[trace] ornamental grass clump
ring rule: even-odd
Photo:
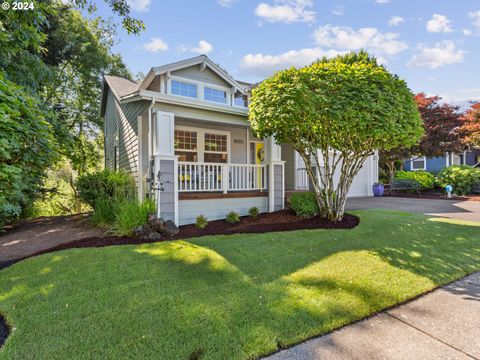
[[[230,211],[226,216],[225,221],[230,224],[240,223],[240,217],[238,213],[233,211]]]

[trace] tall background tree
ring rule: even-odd
[[[347,195],[352,182],[367,158],[379,149],[388,150],[402,145],[407,147],[416,143],[422,134],[421,120],[412,94],[404,81],[389,72],[365,52],[360,52],[329,59],[324,58],[309,66],[299,69],[292,68],[278,73],[262,82],[253,92],[249,112],[249,117],[253,130],[261,137],[274,136],[279,144],[290,143],[303,159],[316,195],[316,199],[322,215],[332,221],[342,220]],[[320,169],[320,177],[316,176],[314,168]]]
[[[25,162],[22,157],[14,156],[16,146],[7,131],[0,132],[0,143],[11,145],[3,147],[0,165],[0,192],[4,194],[20,192],[22,196],[8,198],[0,197],[0,225],[13,217],[27,214],[33,202],[42,192],[42,186],[48,171],[57,168],[59,162],[71,169],[71,175],[84,172],[97,164],[100,157],[102,120],[98,117],[102,75],[108,73],[131,77],[120,56],[111,52],[116,25],[95,16],[95,3],[87,0],[78,0],[65,3],[59,0],[36,1],[33,11],[0,11],[0,81],[4,86],[0,92],[1,120],[5,127],[22,129],[22,139],[28,147],[28,141],[41,143],[45,153],[53,155],[29,158],[30,163]],[[108,4],[114,13],[121,17],[122,24],[129,33],[139,33],[145,25],[139,20],[132,18],[126,0],[107,0]],[[16,111],[16,103],[26,101],[33,105],[33,111],[44,126],[35,136],[27,138],[35,128],[29,118],[30,114]],[[5,181],[14,173],[30,167],[36,167],[31,173],[32,178],[14,189],[14,181]],[[86,19],[78,9],[83,9],[91,15]],[[22,182],[22,176],[16,180]]]

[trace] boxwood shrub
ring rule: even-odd
[[[464,195],[472,193],[472,190],[478,186],[480,182],[480,169],[474,168],[470,166],[466,165],[455,165],[443,169],[440,173],[437,174],[437,181],[440,186],[443,187],[450,184],[453,188],[453,193],[461,195]]]
[[[398,171],[395,175],[395,179],[408,180],[413,180],[417,182],[423,189],[430,189],[434,188],[435,184],[435,176],[429,172],[423,171],[405,171],[401,170],[403,171]]]
[[[300,217],[307,218],[315,216],[319,214],[319,209],[318,205],[316,201],[315,194],[312,192],[304,192],[300,193],[293,193],[290,198],[290,205],[295,214]]]

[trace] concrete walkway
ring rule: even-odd
[[[377,197],[354,198],[347,199],[346,210],[353,210],[379,208],[426,214],[434,216],[444,217],[448,218],[480,222],[480,201],[439,200],[406,198],[388,197]]]
[[[420,359],[480,359],[480,272],[439,289],[404,305],[381,313],[363,321],[347,326],[324,336],[318,337],[277,353],[266,359],[272,360],[293,359],[297,360],[326,359],[385,359],[389,360]]]

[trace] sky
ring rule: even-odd
[[[470,99],[480,99],[480,0],[190,0],[165,1],[161,0],[127,0],[131,7],[133,16],[144,21],[147,29],[139,36],[129,35],[120,29],[114,51],[120,53],[133,74],[142,72],[146,74],[151,67],[205,54],[229,72],[236,79],[253,82],[261,80],[278,70],[294,66],[303,66],[322,56],[333,56],[351,50],[366,49],[391,71],[407,81],[412,91],[442,96],[445,101],[463,105]],[[99,16],[111,17],[111,10],[99,2]]]

